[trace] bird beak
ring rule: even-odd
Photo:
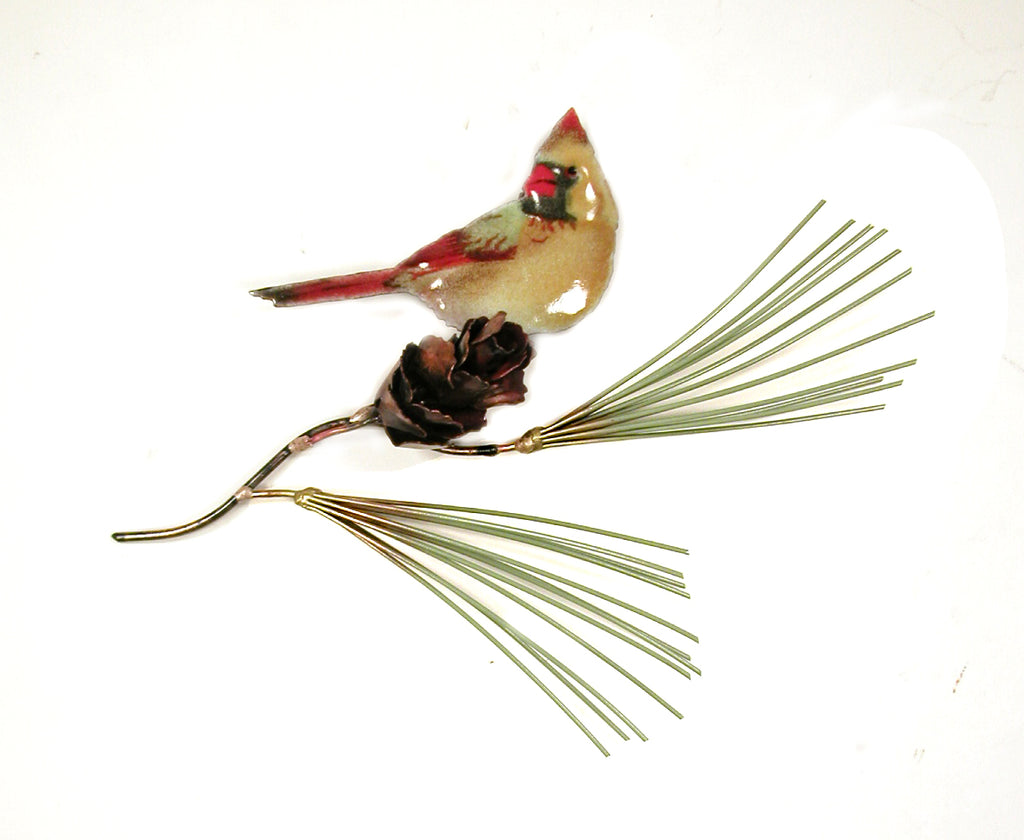
[[[537,163],[533,169],[523,188],[524,193],[542,197],[553,197],[557,190],[557,177],[554,171],[547,165],[543,163]]]

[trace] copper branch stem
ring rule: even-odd
[[[465,456],[492,456],[511,451],[516,451],[527,454],[540,450],[544,445],[544,433],[547,427],[535,427],[525,433],[514,441],[498,444],[469,445],[449,444],[437,448],[436,451],[442,454]]]
[[[111,535],[117,542],[133,542],[172,538],[196,531],[221,518],[241,501],[252,497],[255,490],[288,458],[331,436],[356,429],[378,421],[378,416],[374,406],[366,406],[349,417],[337,418],[315,426],[293,439],[270,459],[231,496],[210,512],[192,521],[173,528],[140,531],[118,532]]]

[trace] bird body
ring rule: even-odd
[[[469,319],[504,311],[509,319],[531,333],[564,330],[588,313],[600,299],[611,276],[618,218],[617,209],[592,147],[573,109],[568,110],[538,151],[532,171],[517,200],[510,202],[441,237],[392,267],[255,290],[252,294],[272,301],[278,307],[404,291],[420,297],[444,322],[459,328]]]

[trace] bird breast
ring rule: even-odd
[[[583,317],[598,303],[608,283],[612,270],[616,228],[598,219],[590,222],[551,220],[529,215],[520,234],[514,255],[508,259],[474,262],[445,269],[409,281],[409,290],[421,297],[445,323],[460,328],[468,319],[505,311],[509,320],[519,324],[529,333],[552,332],[566,329]]]

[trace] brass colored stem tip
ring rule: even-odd
[[[258,486],[264,481],[286,460],[297,452],[304,451],[327,437],[353,430],[377,421],[377,414],[372,406],[366,406],[349,417],[338,418],[315,426],[293,439],[280,450],[231,496],[207,514],[183,525],[171,528],[140,531],[116,532],[111,535],[116,542],[135,542],[174,538],[196,531],[220,519],[240,502],[252,498],[295,494],[291,491],[257,491]]]

